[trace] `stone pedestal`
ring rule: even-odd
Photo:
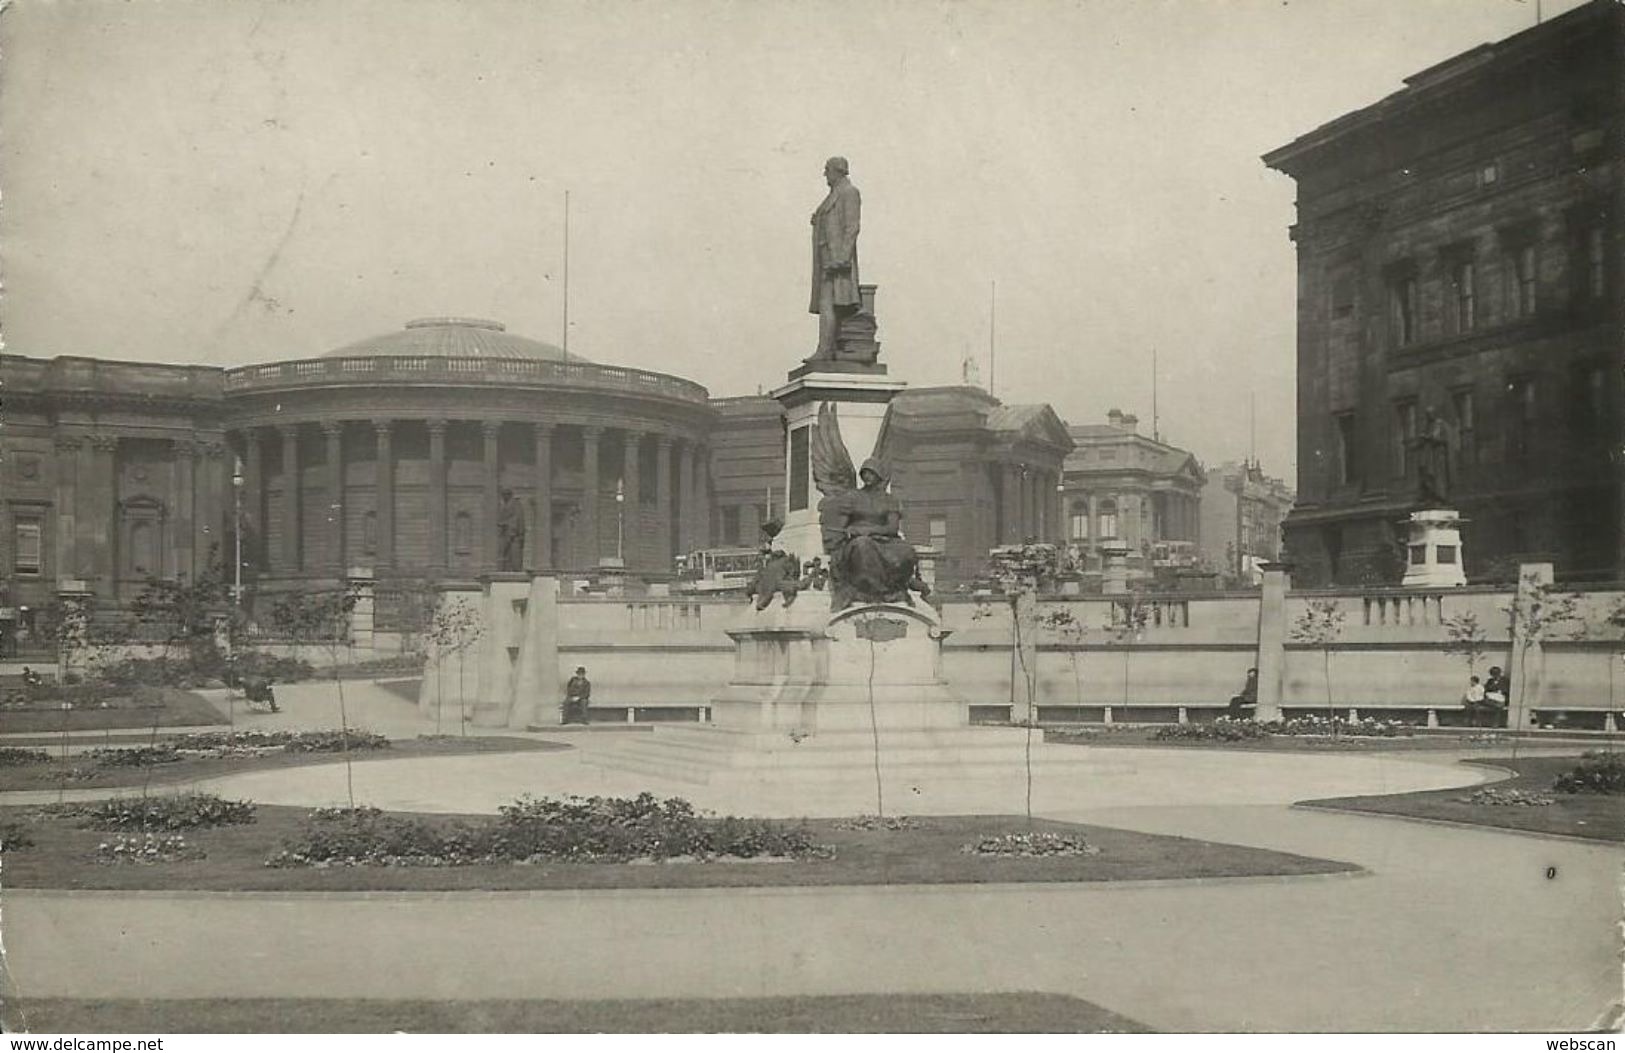
[[[810,456],[811,441],[820,408],[825,402],[833,405],[841,433],[855,470],[873,453],[890,400],[907,385],[887,377],[883,366],[855,367],[838,371],[836,362],[812,363],[793,372],[788,383],[770,393],[784,408],[786,416],[786,522],[776,540],[776,546],[796,555],[804,562],[824,554],[816,507],[821,497],[813,479]]]
[[[1453,587],[1466,585],[1459,528],[1463,521],[1456,510],[1431,509],[1411,513],[1408,522],[1407,568],[1401,584],[1405,587]]]
[[[1128,545],[1115,541],[1108,541],[1100,546],[1103,558],[1102,585],[1102,593],[1108,595],[1123,595],[1129,593],[1127,557],[1130,550]]]

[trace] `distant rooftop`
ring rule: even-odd
[[[568,355],[559,346],[507,333],[504,323],[484,319],[460,317],[430,317],[408,321],[402,330],[367,338],[326,353],[323,358],[346,358],[392,356],[409,356],[587,362],[579,356]]]

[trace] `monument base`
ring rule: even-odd
[[[711,703],[714,727],[661,727],[584,755],[584,760],[607,768],[753,792],[757,790],[808,794],[808,804],[834,799],[823,794],[882,781],[897,800],[918,796],[932,787],[938,796],[967,780],[1006,780],[1021,777],[1029,760],[1049,767],[1082,759],[1080,750],[1042,744],[1042,735],[1022,728],[969,726],[967,703],[953,695],[941,675],[941,640],[949,634],[928,605],[862,604],[829,615],[827,593],[803,593],[789,609],[777,604],[753,616],[751,624],[728,632],[735,642],[735,670],[729,685]]]
[[[1464,522],[1457,511],[1448,509],[1431,509],[1412,512],[1408,521],[1407,568],[1401,583],[1403,587],[1457,587],[1466,585],[1459,526]]]

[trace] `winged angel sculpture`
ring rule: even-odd
[[[901,509],[898,500],[888,492],[888,457],[892,428],[891,410],[885,416],[873,453],[856,473],[841,434],[836,409],[826,402],[819,409],[817,424],[810,438],[809,451],[813,480],[823,496],[818,507],[824,549],[829,559],[833,609],[838,611],[857,602],[899,602],[912,605],[910,590],[926,595],[930,590],[917,575],[918,560],[914,548],[901,534]]]

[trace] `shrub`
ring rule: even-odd
[[[125,747],[100,747],[86,750],[81,757],[100,768],[125,767],[146,767],[179,761],[180,757],[172,745]]]
[[[961,851],[968,854],[1010,857],[1043,857],[1093,855],[1099,853],[1099,848],[1074,835],[1045,832],[1017,833],[986,837],[961,847]]]
[[[35,749],[15,747],[0,747],[0,767],[9,767],[48,763],[51,759],[49,753],[41,749]]]
[[[1556,792],[1568,794],[1601,794],[1612,795],[1625,794],[1625,754],[1607,751],[1587,751],[1577,765],[1565,772],[1559,774],[1553,784],[1553,788]]]
[[[646,793],[636,798],[522,798],[500,809],[498,818],[475,823],[390,815],[372,807],[318,809],[309,814],[304,830],[267,860],[267,866],[398,865],[454,866],[483,863],[560,862],[624,862],[636,859],[810,857],[826,854],[802,828],[788,829],[766,821],[729,818],[716,821],[699,820],[689,803],[679,798],[659,799]]]
[[[253,802],[228,800],[208,793],[189,793],[178,795],[162,795],[145,798],[117,797],[102,801],[63,806],[54,812],[79,819],[82,826],[98,829],[180,830],[211,826],[248,824],[255,821],[255,806]]]
[[[1158,728],[1152,738],[1161,741],[1220,741],[1229,742],[1267,739],[1269,732],[1268,726],[1249,719],[1234,719],[1227,717],[1221,717],[1210,723],[1194,723],[1179,725],[1169,725]]]
[[[24,849],[34,846],[34,842],[28,829],[21,823],[11,820],[0,821],[0,852]]]

